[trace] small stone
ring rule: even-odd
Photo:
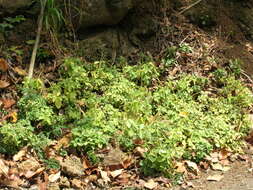
[[[75,156],[71,156],[69,157],[68,157],[64,160],[61,162],[60,163],[61,166],[64,173],[70,176],[80,176],[84,175],[84,169],[81,161],[80,158],[79,158]]]

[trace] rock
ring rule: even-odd
[[[113,25],[117,24],[125,17],[128,12],[133,6],[132,0],[72,0],[71,3],[74,8],[73,10],[72,8],[72,20],[77,28],[86,29],[84,28],[100,25]],[[77,11],[75,7],[79,8]]]
[[[101,32],[97,33],[96,33],[92,36],[86,35],[88,34],[83,34],[80,38],[84,40],[80,40],[79,44],[80,50],[79,48],[79,53],[81,56],[85,57],[86,60],[93,62],[101,59],[101,57],[106,58],[111,58],[114,60],[118,55],[127,56],[136,51],[136,49],[131,43],[128,38],[127,34],[114,28],[110,27]]]
[[[34,0],[0,0],[0,12],[2,12],[13,13],[19,9],[23,9],[28,7],[34,3]]]
[[[64,161],[60,162],[60,164],[64,173],[67,175],[72,176],[80,176],[84,175],[84,169],[80,159],[78,157],[74,156],[69,156],[71,157],[67,157]]]

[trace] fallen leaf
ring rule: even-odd
[[[137,147],[136,147],[133,152],[135,153],[135,155],[139,156],[143,158],[144,158],[144,154],[148,151],[147,148]]]
[[[238,158],[243,161],[245,161],[249,160],[249,156],[247,155],[238,155]]]
[[[100,171],[101,178],[102,178],[105,183],[106,183],[110,182],[110,178],[108,177],[108,173],[105,171]]]
[[[72,134],[70,133],[66,134],[65,136],[60,139],[54,147],[54,149],[58,151],[59,150],[63,147],[63,148],[67,148],[69,145],[71,140]]]
[[[1,58],[0,59],[0,71],[6,72],[7,71],[9,67],[7,61],[5,59]]]
[[[49,175],[48,179],[50,180],[48,181],[52,183],[55,182],[60,178],[61,174],[60,170],[59,172],[58,172],[55,174],[53,174]]]
[[[98,177],[96,176],[98,175],[91,175],[87,176],[87,178],[85,180],[86,183],[92,182],[96,181]]]
[[[182,189],[185,189],[194,188],[194,186],[192,182],[188,182],[186,181],[185,183],[181,185]]]
[[[185,164],[181,162],[177,162],[179,163],[176,163],[175,168],[176,168],[176,172],[181,173],[185,173],[186,171]]]
[[[223,166],[219,163],[213,163],[215,164],[211,164],[211,168],[214,170],[219,171],[223,171]]]
[[[221,160],[220,162],[223,166],[227,166],[231,164],[230,163],[228,159],[224,159],[226,160]]]
[[[0,81],[0,88],[3,88],[1,89],[8,87],[10,84],[11,83],[1,80]]]
[[[199,170],[197,164],[193,162],[189,161],[185,161],[186,165],[191,169],[198,174],[199,172]]]
[[[23,179],[22,181],[19,177],[13,175],[13,176],[8,177],[10,178],[0,179],[0,184],[6,186],[17,189],[21,189],[18,187],[24,183]]]
[[[110,172],[111,176],[114,178],[115,178],[122,174],[123,170],[124,169],[120,169],[118,170],[117,170]]]
[[[20,161],[24,156],[25,158],[25,156],[27,153],[27,147],[24,148],[18,152],[18,153],[13,156],[13,161]]]
[[[129,178],[132,176],[126,173],[122,173],[121,175],[116,178],[117,182],[121,185],[128,184],[129,180]]]
[[[158,182],[166,184],[171,184],[171,180],[167,178],[160,176],[162,177],[160,177],[153,179],[157,182]]]
[[[136,145],[143,145],[144,143],[145,142],[141,139],[140,138],[133,140],[133,143]]]
[[[91,165],[89,161],[86,157],[82,157],[84,158],[81,160],[83,160],[82,164],[85,170],[86,169],[87,169],[91,167]]]
[[[11,122],[14,123],[16,123],[18,119],[17,116],[17,112],[11,112],[9,116],[10,119],[11,117]]]
[[[8,176],[9,168],[4,162],[1,158],[0,160],[0,174],[3,174],[7,177]]]
[[[19,167],[20,173],[24,173],[22,174],[25,175],[28,179],[31,176],[35,175],[37,170],[41,168],[40,165],[40,163],[34,158],[30,158],[20,163],[18,167]]]
[[[151,190],[156,188],[158,185],[159,184],[152,179],[151,179],[149,180],[147,181],[149,182],[144,183],[144,187]]]
[[[21,68],[19,67],[15,67],[14,70],[18,75],[23,76],[27,76],[27,72]]]
[[[221,181],[219,180],[223,179],[224,176],[219,174],[215,174],[215,175],[208,176],[207,179],[209,181]]]
[[[204,169],[208,169],[209,165],[207,162],[203,161],[202,161],[198,164]]]
[[[6,109],[7,109],[13,106],[16,102],[14,99],[2,99],[1,101],[3,104],[3,108]]]
[[[227,159],[230,154],[230,152],[225,149],[222,149],[219,153],[218,157],[220,159],[218,160],[223,160]]]
[[[213,163],[215,163],[219,162],[219,153],[218,152],[214,152],[210,154],[211,160],[209,160]]]
[[[83,183],[81,180],[77,179],[73,179],[72,181],[71,179],[71,183],[74,188],[79,189],[83,189],[84,184]]]
[[[122,164],[124,168],[125,169],[126,169],[130,166],[131,166],[133,162],[133,158],[131,156],[127,156],[129,157],[126,157],[126,159],[124,159]]]

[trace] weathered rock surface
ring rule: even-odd
[[[72,20],[77,28],[81,28],[83,29],[89,27],[101,25],[114,25],[118,23],[125,17],[128,12],[133,6],[132,0],[72,0],[71,3],[73,7],[77,7],[79,9],[72,9]]]
[[[30,6],[34,1],[35,0],[0,0],[0,13],[4,12],[11,13],[12,13],[18,10],[19,9],[23,9]]]

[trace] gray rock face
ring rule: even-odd
[[[78,28],[85,28],[100,25],[114,25],[118,23],[125,17],[128,12],[133,6],[133,0],[72,0],[71,3],[76,8],[72,14],[72,20],[77,27]]]
[[[0,0],[0,12],[3,12],[12,13],[19,9],[22,9],[30,6],[34,1],[35,0]]]

